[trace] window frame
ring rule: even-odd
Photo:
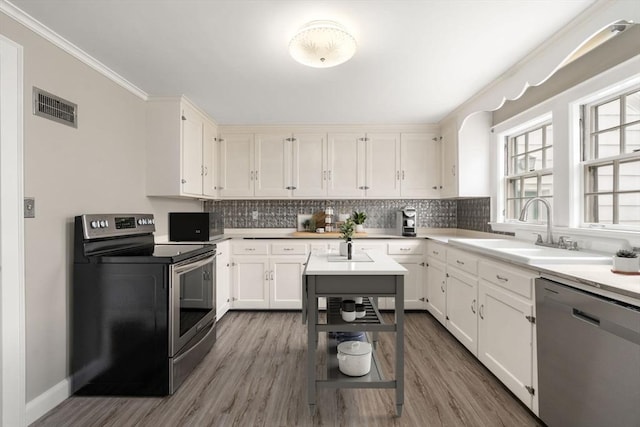
[[[503,218],[506,223],[518,221],[519,211],[527,200],[536,197],[541,197],[546,199],[553,205],[553,166],[546,168],[548,152],[554,150],[554,140],[549,145],[547,137],[550,131],[553,136],[553,118],[551,114],[546,114],[531,121],[527,125],[512,129],[504,132],[503,162],[503,178],[502,182],[503,190]],[[536,195],[529,197],[524,197],[524,181],[532,178],[536,178]],[[540,169],[529,170],[529,160],[532,153],[542,153],[541,163],[546,167]],[[542,138],[540,148],[529,150],[529,136],[539,130],[541,131]],[[549,175],[552,179],[552,192],[550,196],[541,194],[543,177]],[[549,219],[543,220],[539,219],[540,212],[537,205],[532,208],[533,212],[528,217],[542,224],[546,224]],[[522,172],[514,173],[515,166],[518,156],[524,156],[525,166]],[[524,151],[520,153],[514,152],[513,147],[517,147],[516,139],[525,136]],[[515,181],[519,181],[520,193],[516,196],[510,197],[512,185],[516,186]],[[510,201],[516,201],[513,216],[510,216]]]
[[[635,194],[639,190],[619,190],[619,183],[620,178],[619,169],[620,164],[640,159],[640,150],[624,153],[626,141],[626,128],[640,124],[640,119],[633,121],[625,122],[626,115],[625,100],[628,96],[640,91],[640,84],[636,83],[605,94],[597,94],[580,103],[580,159],[579,163],[581,180],[580,211],[579,227],[586,229],[605,229],[627,231],[640,231],[640,227],[632,224],[619,224],[619,194]],[[597,121],[598,117],[595,111],[598,107],[619,99],[620,116],[618,124],[604,129],[597,129]],[[614,130],[618,131],[619,154],[595,159],[598,151],[598,144],[594,142],[599,135]],[[587,220],[598,217],[598,207],[589,207],[588,198],[595,196],[612,196],[612,223],[591,222]],[[612,186],[610,191],[594,191],[592,171],[594,167],[612,166]]]

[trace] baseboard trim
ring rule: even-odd
[[[70,396],[70,378],[65,378],[65,379],[30,401],[26,405],[26,425],[29,425],[41,417],[49,411],[54,408],[65,400]]]

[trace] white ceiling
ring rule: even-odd
[[[148,94],[160,96],[186,95],[221,124],[336,124],[435,123],[482,88],[494,80],[592,4],[593,0],[360,0],[338,1],[275,0],[10,0],[13,4]],[[307,22],[320,19],[336,20],[351,30],[358,42],[358,51],[348,63],[329,69],[307,68],[295,62],[288,54],[288,42],[297,29]]]

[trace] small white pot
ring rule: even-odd
[[[637,258],[625,258],[613,256],[613,270],[621,272],[637,272],[640,268],[640,258],[636,257]]]
[[[350,376],[362,376],[368,374],[371,368],[371,354],[372,348],[370,343],[358,341],[345,341],[337,345],[338,352],[337,356],[339,365],[339,370],[344,374]]]
[[[355,232],[358,233],[362,233],[364,232],[364,228],[363,224],[356,224],[355,227]]]

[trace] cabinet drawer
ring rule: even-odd
[[[233,247],[233,254],[238,255],[268,255],[268,244],[265,242],[247,242],[243,241],[241,242],[234,242]]]
[[[474,275],[478,274],[477,273],[478,258],[468,253],[461,251],[455,249],[447,248],[446,254],[447,264],[451,266]]]
[[[282,242],[284,243],[273,243],[271,246],[271,251],[272,255],[307,255],[307,245],[304,243],[298,243],[294,242],[288,243]]]
[[[354,242],[354,246],[355,252],[378,251],[386,253],[386,243],[377,243],[369,242],[371,243],[363,242]]]
[[[446,254],[447,250],[445,245],[440,244],[431,242],[427,242],[427,251],[426,255],[431,258],[439,260],[446,263]]]
[[[423,255],[423,243],[420,241],[407,241],[405,242],[392,242],[388,244],[388,255]]]
[[[538,276],[535,273],[524,270],[518,269],[498,263],[483,260],[479,264],[479,274],[480,278],[525,297],[529,299],[533,299],[533,279]]]

